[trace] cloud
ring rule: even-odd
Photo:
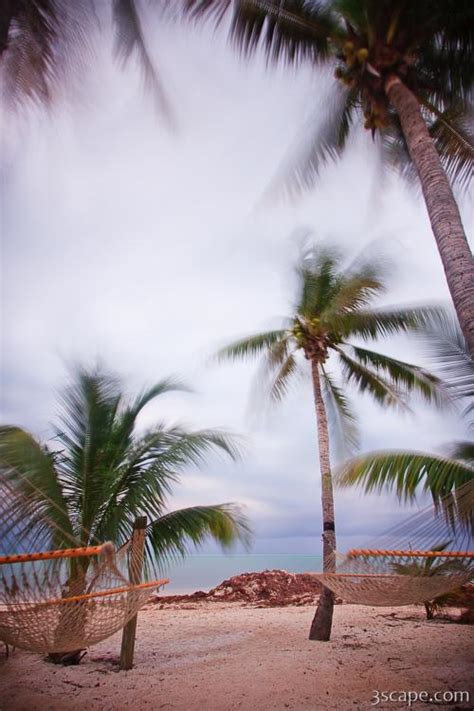
[[[245,434],[249,450],[240,464],[213,460],[201,471],[187,471],[171,505],[243,501],[256,531],[256,551],[319,551],[320,511],[316,431],[310,387],[304,385],[264,418],[248,417],[248,397],[255,368],[252,364],[216,367],[208,358],[224,342],[271,325],[292,305],[291,268],[302,232],[310,230],[317,238],[335,239],[353,254],[374,241],[398,262],[385,303],[447,298],[447,289],[423,204],[392,176],[381,174],[368,133],[355,142],[340,165],[327,168],[316,188],[293,203],[263,203],[260,198],[309,117],[324,111],[325,80],[308,71],[265,70],[263,61],[243,62],[209,32],[165,26],[149,28],[151,43],[177,117],[176,131],[169,131],[140,91],[139,72],[132,66],[123,74],[101,54],[82,88],[84,104],[59,107],[55,115],[9,125],[2,194],[3,272],[2,345],[4,421],[21,424],[45,438],[55,411],[54,392],[66,378],[65,361],[102,359],[123,376],[132,390],[174,372],[180,374],[197,390],[197,395],[169,395],[147,409],[141,421],[144,428],[156,419],[184,420],[194,427],[221,426]],[[357,401],[365,447],[405,446],[430,447],[453,434],[460,425],[419,407],[415,419],[383,413],[365,398]],[[370,535],[404,514],[393,498],[374,499],[336,491],[338,524],[341,542]],[[408,342],[392,345],[408,359],[417,353]]]

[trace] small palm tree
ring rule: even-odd
[[[429,577],[443,575],[448,575],[454,573],[464,573],[473,567],[471,561],[465,561],[453,559],[438,559],[434,558],[426,558],[420,562],[415,560],[409,563],[393,563],[391,567],[395,574],[400,575],[420,576]],[[455,590],[423,602],[427,619],[431,620],[434,616],[442,607],[460,596],[461,590]],[[447,541],[429,549],[436,552],[446,551],[451,541]]]
[[[341,470],[337,482],[342,486],[360,485],[367,493],[374,491],[395,491],[400,500],[412,502],[421,491],[429,492],[435,503],[451,505],[450,494],[456,495],[457,490],[474,480],[474,445],[472,441],[465,440],[448,445],[445,456],[430,453],[413,451],[378,451],[364,454],[348,462]],[[447,313],[435,315],[428,319],[424,332],[434,350],[433,367],[438,369],[457,399],[466,404],[463,413],[467,419],[473,411],[474,377],[474,364],[456,318]],[[454,508],[455,515],[474,526],[474,511]]]
[[[325,104],[327,115],[317,135],[305,136],[305,156],[290,157],[289,179],[296,188],[312,185],[323,161],[341,153],[363,112],[365,119],[365,128],[380,136],[385,155],[390,161],[414,166],[419,178],[433,231],[457,314],[470,351],[474,356],[474,263],[457,206],[447,177],[466,185],[473,172],[474,157],[472,108],[474,3],[469,0],[284,0],[185,0],[188,11],[195,15],[212,14],[219,23],[232,6],[231,36],[237,47],[246,54],[263,49],[272,62],[327,64],[334,69],[337,81],[332,110],[330,101]]]
[[[54,449],[40,443],[28,432],[17,427],[7,426],[0,428],[0,481],[17,491],[16,508],[11,513],[11,523],[19,540],[24,535],[30,544],[49,545],[56,548],[94,545],[109,540],[119,547],[130,539],[136,517],[146,514],[149,520],[146,538],[146,564],[161,567],[169,557],[184,556],[190,543],[199,546],[209,536],[225,547],[249,536],[248,524],[235,504],[198,506],[168,512],[167,505],[172,487],[190,465],[202,465],[214,450],[235,458],[238,453],[232,438],[222,431],[212,429],[193,431],[160,423],[142,433],[137,433],[137,419],[147,404],[167,392],[185,389],[170,378],[144,390],[132,403],[127,403],[119,381],[103,370],[78,368],[71,386],[66,389],[62,398],[62,414],[56,432]]]
[[[284,321],[283,328],[244,338],[222,349],[217,356],[221,359],[237,359],[264,355],[263,369],[268,379],[271,396],[278,401],[287,391],[292,378],[305,369],[299,356],[303,354],[311,369],[318,433],[323,523],[323,568],[325,572],[334,572],[336,540],[327,407],[339,418],[346,439],[355,440],[355,419],[346,396],[328,364],[330,356],[339,363],[345,383],[352,383],[362,392],[367,392],[381,405],[405,406],[404,394],[415,390],[429,400],[438,399],[441,395],[437,379],[420,368],[351,343],[350,339],[374,340],[382,336],[416,330],[426,321],[431,310],[427,308],[371,309],[372,300],[384,290],[381,269],[373,263],[355,265],[343,269],[341,255],[334,249],[309,248],[297,268],[298,294],[292,316]],[[333,594],[324,587],[310,631],[310,639],[328,640],[330,636],[333,610]]]

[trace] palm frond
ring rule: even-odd
[[[235,45],[243,54],[251,54],[263,48],[268,60],[274,63],[282,61],[292,64],[306,60],[312,62],[329,61],[334,49],[330,42],[340,44],[345,33],[330,4],[323,2],[307,2],[303,0],[243,0],[235,2],[230,34]],[[325,165],[338,159],[346,146],[359,106],[359,89],[355,87],[348,89],[338,82],[333,84],[329,97],[325,102],[326,110],[323,115],[318,112],[311,118],[286,155],[266,191],[267,197],[280,193],[297,194],[313,185]],[[221,22],[231,4],[225,0],[187,0],[186,6],[193,16],[212,15],[217,25]]]
[[[26,100],[36,103],[50,104],[55,98],[66,77],[67,71],[76,61],[80,64],[89,50],[89,42],[91,31],[89,3],[79,0],[75,4],[59,3],[55,0],[29,0],[29,2],[11,2],[2,7],[0,52],[1,60],[0,69],[3,86],[3,96],[7,102],[14,104]]]
[[[217,27],[220,25],[234,2],[234,0],[184,0],[183,5],[184,12],[193,19],[206,19],[211,18]]]
[[[138,396],[130,408],[131,414],[132,412],[136,418],[143,408],[153,400],[162,395],[171,392],[184,392],[191,393],[192,389],[180,380],[172,377],[168,377],[143,390]]]
[[[407,143],[401,127],[400,119],[394,111],[389,113],[389,120],[386,126],[380,130],[380,140],[379,144],[383,163],[390,169],[397,173],[410,185],[419,189],[420,187],[418,176],[415,166],[411,158]]]
[[[471,400],[474,396],[474,364],[456,316],[453,311],[440,310],[432,313],[426,322],[420,334],[421,338],[428,350],[428,355],[433,368],[447,383],[455,397],[466,400]]]
[[[424,40],[417,49],[417,83],[426,96],[434,89],[447,105],[458,99],[465,100],[472,96],[473,71],[474,67],[473,53],[474,47],[472,30],[468,29],[474,22],[472,3],[470,8],[461,8],[465,0],[461,0],[459,9],[445,5],[440,18],[438,31],[433,33],[427,32]],[[454,17],[458,17],[458,27],[451,35],[448,31],[448,27]],[[432,11],[427,17],[428,22],[433,16]]]
[[[429,110],[435,113],[436,118],[429,127],[429,131],[440,157],[444,169],[453,184],[458,185],[462,188],[467,188],[471,182],[474,169],[474,113],[471,105],[458,101],[440,113],[432,104],[425,103]]]
[[[470,56],[474,47],[474,9],[470,0],[436,0],[435,4],[427,2],[427,8],[430,12],[431,21],[441,36],[441,46],[444,51],[455,51],[457,54],[456,59],[460,61]]]
[[[151,91],[161,112],[170,120],[172,120],[171,109],[163,87],[163,82],[148,50],[136,0],[113,0],[113,15],[115,31],[115,54],[122,64],[126,64],[135,52],[142,70],[146,88]]]
[[[159,567],[174,559],[182,557],[193,547],[200,547],[206,540],[211,539],[219,543],[224,550],[229,549],[238,542],[248,545],[250,538],[250,527],[247,519],[243,514],[240,507],[235,504],[228,503],[217,505],[191,507],[167,513],[149,524],[147,528],[147,545],[149,549],[149,557]]]
[[[381,405],[397,406],[403,409],[409,409],[400,391],[393,385],[391,381],[352,358],[340,347],[335,347],[340,359],[342,366],[344,375],[348,383],[354,383],[360,392],[367,392]]]
[[[417,575],[428,576],[448,574],[455,572],[462,572],[469,568],[472,564],[470,560],[454,559],[447,559],[447,560],[432,558],[427,558],[422,561],[413,561],[410,563],[392,563],[391,567],[392,571],[398,575]],[[452,541],[446,541],[430,547],[430,551],[439,552],[445,551]],[[442,600],[443,596],[439,596],[436,601]]]
[[[298,372],[299,368],[298,364],[293,353],[290,353],[287,357],[272,379],[270,390],[270,397],[275,401],[281,401],[288,392],[293,378]]]
[[[242,359],[257,356],[287,337],[287,332],[280,329],[250,336],[239,340],[219,350],[216,356],[218,361]]]
[[[178,427],[170,428],[159,427],[150,431],[134,442],[122,467],[116,471],[112,484],[108,491],[106,504],[96,519],[94,530],[95,537],[104,540],[115,540],[114,530],[120,520],[128,520],[131,524],[135,517],[143,510],[157,518],[163,511],[174,484],[184,469],[191,466],[199,466],[206,462],[209,455],[218,451],[235,460],[241,455],[241,449],[236,437],[222,430],[212,429],[190,432]]]
[[[470,466],[474,469],[474,443],[470,441],[460,441],[453,444],[451,448],[451,456],[455,459],[464,461]]]
[[[331,10],[325,3],[316,1],[309,3],[304,0],[239,0],[233,4],[233,13],[231,27],[231,39],[243,53],[248,54],[262,47],[269,58],[275,62],[282,60],[289,63],[299,62],[303,60],[317,61],[328,56],[330,49],[328,39],[339,37],[339,29]],[[226,0],[186,0],[185,7],[194,16],[213,16],[219,23],[231,4]]]
[[[351,345],[350,347],[357,360],[365,366],[373,368],[377,372],[382,372],[390,377],[390,381],[398,387],[402,387],[405,391],[419,393],[427,402],[439,405],[446,405],[448,401],[448,394],[446,388],[440,379],[428,371],[422,368],[384,355],[373,351]]]
[[[347,463],[340,471],[337,478],[338,484],[344,487],[356,485],[361,486],[365,493],[388,491],[394,491],[401,501],[414,501],[418,492],[423,491],[429,492],[436,503],[474,479],[474,468],[460,460],[415,451],[382,451],[364,454]]]
[[[266,365],[270,371],[276,368],[281,367],[288,357],[290,353],[291,341],[291,337],[287,337],[278,341],[277,341],[271,346],[266,349],[265,357]]]
[[[341,258],[340,250],[333,246],[321,244],[308,246],[303,252],[297,265],[296,270],[298,281],[298,292],[295,310],[298,315],[305,317],[310,317],[323,312],[332,299],[339,282],[339,266]]]
[[[0,471],[2,480],[16,492],[15,510],[11,512],[12,519],[18,524],[23,524],[29,528],[35,525],[40,528],[40,537],[44,535],[54,538],[55,542],[63,546],[71,544],[75,537],[68,511],[68,501],[58,478],[53,454],[45,449],[26,431],[16,427],[4,426],[0,428]]]
[[[341,387],[337,385],[334,379],[325,368],[321,368],[324,402],[329,421],[331,434],[339,445],[333,448],[341,451],[342,456],[352,453],[359,446],[359,435],[356,418],[348,400]]]
[[[166,434],[169,439],[169,444],[165,450],[160,452],[161,460],[167,467],[171,465],[176,466],[202,465],[206,460],[209,454],[216,451],[221,453],[235,461],[241,457],[242,451],[242,446],[237,436],[222,429],[215,428],[189,431],[179,427],[174,427],[167,430]]]
[[[348,313],[335,320],[334,326],[345,339],[351,336],[359,336],[364,339],[374,339],[402,333],[406,333],[420,331],[439,310],[438,307],[432,306],[422,307],[388,308],[368,310],[360,310]]]
[[[420,101],[426,109],[425,118],[429,132],[440,157],[444,169],[453,185],[465,190],[469,185],[472,177],[474,166],[474,149],[473,114],[472,105],[458,99],[442,110],[437,109],[433,102],[420,96]],[[383,154],[388,164],[392,166],[406,179],[410,182],[418,182],[416,169],[411,159],[405,139],[397,116],[392,115],[390,124],[381,132]]]
[[[305,126],[291,146],[282,161],[266,192],[269,197],[280,194],[297,195],[313,186],[321,174],[322,169],[329,163],[334,163],[341,157],[349,139],[351,130],[355,125],[355,120],[358,110],[358,93],[356,89],[348,90],[336,83],[331,89],[329,96],[325,102],[325,111],[322,117],[319,108],[314,117],[307,121]]]
[[[334,295],[322,313],[323,318],[330,323],[332,318],[356,311],[368,306],[375,296],[386,289],[378,269],[372,265],[368,265],[364,268],[359,270],[353,274],[344,274],[342,279],[339,280]]]
[[[76,523],[86,544],[94,521],[101,507],[105,504],[119,453],[116,423],[120,405],[123,398],[117,378],[98,367],[89,370],[85,368],[77,367],[72,385],[65,390],[61,398],[62,410],[60,421],[63,427],[57,432],[56,439],[67,450],[67,460],[62,462],[61,469],[66,474],[71,504],[78,515]]]

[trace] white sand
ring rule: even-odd
[[[0,647],[0,711],[70,710],[175,709],[182,711],[213,711],[286,709],[318,711],[322,709],[354,710],[407,708],[406,703],[390,702],[372,706],[373,690],[388,691],[426,690],[430,691],[465,690],[471,692],[471,704],[458,702],[457,708],[474,708],[474,689],[470,681],[474,676],[474,655],[472,627],[437,621],[425,622],[421,608],[408,608],[388,609],[345,605],[336,607],[332,642],[326,643],[309,642],[307,634],[313,611],[310,607],[258,609],[227,603],[202,603],[179,609],[148,607],[140,614],[134,670],[119,673],[116,666],[120,643],[120,634],[89,650],[79,667],[63,667],[51,665],[38,656],[17,650],[6,660]],[[417,702],[414,709],[453,709],[456,705],[439,705]]]

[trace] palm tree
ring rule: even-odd
[[[305,154],[291,164],[288,177],[294,187],[312,185],[323,161],[341,154],[359,114],[364,113],[366,129],[379,134],[385,155],[396,162],[403,158],[404,171],[408,171],[406,159],[415,167],[455,308],[470,351],[474,356],[474,262],[448,178],[465,185],[472,175],[474,161],[472,95],[474,44],[474,3],[469,0],[327,0],[186,0],[187,10],[193,15],[213,15],[218,23],[226,16],[228,8],[233,7],[231,36],[242,53],[253,53],[262,47],[272,62],[283,60],[291,64],[308,61],[318,66],[323,62],[333,66],[338,83],[334,98],[334,109],[329,112],[316,136],[306,137]]]
[[[421,561],[414,560],[409,563],[393,563],[391,567],[393,572],[398,575],[420,576],[429,577],[449,574],[458,572],[462,573],[472,567],[471,560],[466,560],[426,558]],[[440,610],[443,606],[453,602],[459,603],[462,599],[462,588],[444,594],[430,600],[423,601],[427,620],[432,620],[436,612]],[[450,541],[446,541],[429,549],[436,552],[442,552],[448,548]]]
[[[217,356],[221,359],[238,359],[264,355],[263,368],[272,398],[279,401],[286,393],[292,378],[306,371],[300,354],[310,363],[316,413],[319,454],[323,527],[323,568],[325,572],[334,572],[336,541],[329,440],[328,409],[342,425],[344,438],[355,441],[355,420],[347,397],[328,366],[330,356],[341,366],[344,383],[353,383],[361,392],[367,392],[381,405],[405,406],[405,395],[410,391],[417,391],[430,401],[442,397],[436,378],[420,368],[350,343],[352,338],[368,341],[392,334],[419,329],[432,311],[428,308],[372,309],[372,301],[384,288],[381,269],[374,263],[356,263],[343,269],[341,255],[334,249],[309,248],[297,266],[298,292],[293,314],[285,320],[282,328],[241,339],[222,349]],[[324,587],[310,631],[310,639],[328,640],[330,636],[333,610],[333,593]]]
[[[214,450],[234,458],[239,454],[231,437],[223,431],[212,429],[194,431],[158,423],[145,432],[137,433],[137,419],[148,404],[167,392],[186,389],[170,378],[142,391],[132,402],[127,402],[119,381],[101,368],[92,369],[78,368],[71,385],[65,391],[61,400],[62,412],[56,431],[54,449],[37,441],[32,434],[18,427],[6,426],[0,428],[0,482],[17,492],[10,522],[20,543],[22,536],[32,545],[63,547],[95,545],[109,540],[119,547],[130,539],[136,517],[146,514],[149,521],[146,531],[146,563],[148,567],[162,566],[168,559],[185,555],[190,545],[199,546],[210,536],[224,547],[248,538],[249,528],[237,505],[226,503],[169,511],[167,506],[172,487],[189,466],[204,464]]]
[[[414,501],[419,492],[428,492],[436,503],[450,505],[450,494],[455,496],[458,489],[474,479],[474,442],[466,440],[447,445],[445,455],[413,451],[378,451],[364,454],[348,462],[341,470],[337,482],[342,486],[360,485],[366,493],[374,491],[394,491],[401,501]],[[439,313],[428,319],[424,331],[424,338],[428,337],[430,346],[434,351],[433,365],[448,384],[456,399],[468,404],[464,407],[463,414],[467,419],[473,413],[474,375],[474,364],[456,318],[447,313]],[[465,520],[471,523],[473,511],[456,511]],[[474,426],[471,421],[470,430]]]

